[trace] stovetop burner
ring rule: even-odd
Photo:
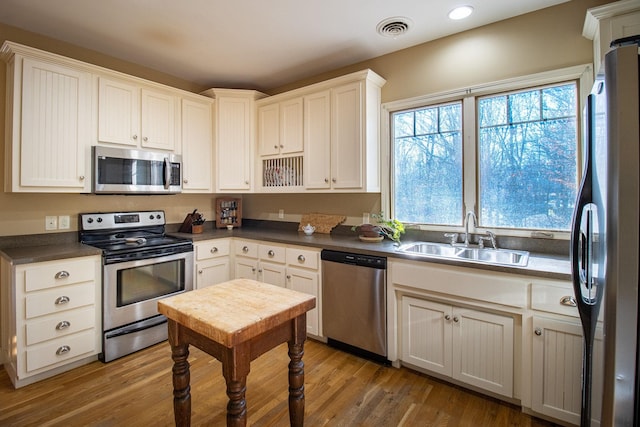
[[[166,254],[193,251],[193,245],[190,239],[165,235],[165,220],[164,211],[145,211],[143,212],[126,212],[81,214],[81,224],[80,241],[103,250],[105,258],[114,257],[130,259],[135,258],[147,258]]]

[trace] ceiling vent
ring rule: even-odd
[[[405,17],[391,17],[393,18],[388,18],[380,22],[377,26],[377,32],[382,36],[395,38],[403,35],[408,32],[412,24],[411,20]]]

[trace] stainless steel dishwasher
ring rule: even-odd
[[[328,339],[329,345],[382,362],[387,362],[387,326],[386,303],[386,258],[327,250],[323,250],[321,254],[322,266],[322,299],[323,333]]]

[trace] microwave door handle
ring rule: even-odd
[[[166,157],[164,159],[164,186],[165,190],[170,188],[171,180],[171,173],[172,171],[170,159]]]

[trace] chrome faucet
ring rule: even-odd
[[[465,230],[464,239],[464,245],[465,247],[469,246],[469,220],[470,216],[473,221],[473,227],[476,228],[477,226],[477,218],[476,214],[472,211],[468,211],[465,217],[464,226]]]

